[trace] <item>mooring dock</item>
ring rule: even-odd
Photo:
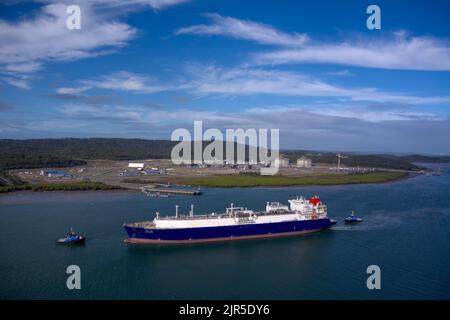
[[[175,194],[182,195],[200,195],[203,193],[199,190],[186,189],[174,188],[158,188],[150,186],[145,186],[141,188],[141,191],[146,194],[156,194],[165,195],[170,194],[177,195]]]

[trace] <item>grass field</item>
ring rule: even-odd
[[[70,191],[93,190],[109,190],[120,189],[119,187],[113,186],[98,182],[75,182],[71,183],[62,183],[40,184],[24,184],[16,185],[0,186],[0,193],[4,193],[8,192],[29,190],[32,191]]]
[[[257,175],[253,176],[233,175],[221,175],[205,178],[198,178],[182,179],[179,183],[193,186],[216,187],[246,187],[269,186],[290,186],[313,185],[332,185],[349,184],[372,183],[378,183],[396,180],[405,177],[408,173],[398,172],[386,172],[378,172],[362,174],[336,175],[307,176],[303,177],[269,176],[263,176]]]

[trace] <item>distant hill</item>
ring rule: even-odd
[[[160,140],[126,139],[92,138],[87,139],[65,138],[67,139],[44,139],[12,140],[8,139],[0,140],[0,168],[8,169],[25,168],[66,166],[71,166],[85,164],[85,160],[97,159],[126,160],[153,158],[169,158],[171,149],[177,143],[172,141]]]
[[[34,139],[22,140],[0,139],[0,171],[4,170],[24,168],[55,167],[75,166],[85,164],[87,160],[99,159],[118,160],[157,159],[170,159],[171,150],[179,142],[166,140],[127,139],[113,138],[91,138],[87,139],[75,138],[65,138],[63,139]],[[393,169],[416,170],[422,169],[410,162],[435,162],[450,161],[450,157],[433,157],[417,155],[405,156],[379,155],[363,155],[347,153],[348,157],[341,162],[348,166],[377,167]],[[319,163],[335,165],[337,160],[335,153],[325,152],[294,150],[279,151],[293,162],[302,155],[312,158],[313,163]],[[205,147],[208,142],[202,143]]]
[[[428,156],[420,155],[414,154],[416,155],[410,155],[398,157],[400,158],[407,161],[413,162],[432,163],[449,163],[450,161],[450,156]]]

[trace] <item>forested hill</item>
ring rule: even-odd
[[[97,159],[124,160],[155,158],[170,158],[170,154],[172,147],[177,143],[172,141],[164,140],[127,139],[111,138],[91,138],[87,139],[69,138],[63,139],[42,139],[14,140],[6,139],[0,140],[0,166],[7,169],[40,167],[45,166],[70,166],[85,163],[83,160]]]
[[[171,150],[178,142],[166,140],[126,139],[114,138],[91,138],[87,139],[75,138],[65,138],[63,139],[34,139],[22,140],[0,139],[0,171],[9,169],[71,166],[85,164],[85,160],[99,159],[120,160],[151,159],[170,159]],[[426,162],[442,160],[448,160],[449,156],[437,158],[418,155],[406,156],[347,154],[349,157],[343,160],[343,164],[350,166],[375,167],[395,169],[416,170],[421,169],[410,162],[414,161],[422,161]],[[304,151],[282,151],[281,153],[295,162],[298,157],[304,155],[312,159],[313,163],[336,164],[336,153],[328,152]],[[205,147],[209,142],[204,142]]]
[[[409,155],[398,157],[400,158],[407,161],[414,162],[433,163],[449,163],[450,161],[450,156],[431,156],[419,155],[415,154],[413,155]]]

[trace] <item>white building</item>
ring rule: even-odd
[[[302,168],[310,168],[312,165],[312,160],[303,156],[302,157],[297,159],[297,167]]]
[[[145,165],[144,163],[129,163],[128,167],[130,168],[134,168],[138,170],[143,170]]]
[[[289,164],[290,162],[288,158],[280,157],[274,160],[275,166],[281,167],[285,167],[289,166]]]

